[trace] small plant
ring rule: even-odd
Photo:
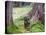
[[[37,20],[39,21],[35,21],[31,27],[30,30],[32,32],[43,32],[44,31],[44,27],[41,21]]]

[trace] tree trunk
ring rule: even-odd
[[[13,24],[12,12],[13,8],[13,2],[11,1],[6,1],[5,4],[5,33],[9,33],[7,31],[7,27],[12,24]]]
[[[12,22],[12,14],[13,6],[11,1],[8,1],[7,4],[7,25],[10,25]]]

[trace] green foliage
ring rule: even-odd
[[[20,33],[24,32],[24,26],[23,17],[17,19],[15,19],[15,23],[12,24],[14,25],[8,26],[7,30],[9,31],[7,32],[14,33],[18,33],[22,32]]]
[[[35,21],[33,25],[31,27],[30,31],[33,32],[43,32],[44,31],[44,27],[41,21]]]
[[[7,28],[8,32],[12,33],[19,32],[21,31],[17,30],[20,28],[16,27],[18,26],[12,25]]]
[[[21,21],[18,21],[14,24],[10,26],[8,26],[7,30],[9,31],[7,32],[14,33],[19,33],[26,32],[24,28],[24,24],[23,20],[18,19]],[[44,27],[41,21],[37,20],[39,21],[34,21],[34,24],[33,22],[30,28],[29,32],[43,32],[44,31]]]

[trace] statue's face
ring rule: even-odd
[[[24,17],[24,23],[25,29],[29,30],[27,29],[30,28],[30,18],[28,17]]]

